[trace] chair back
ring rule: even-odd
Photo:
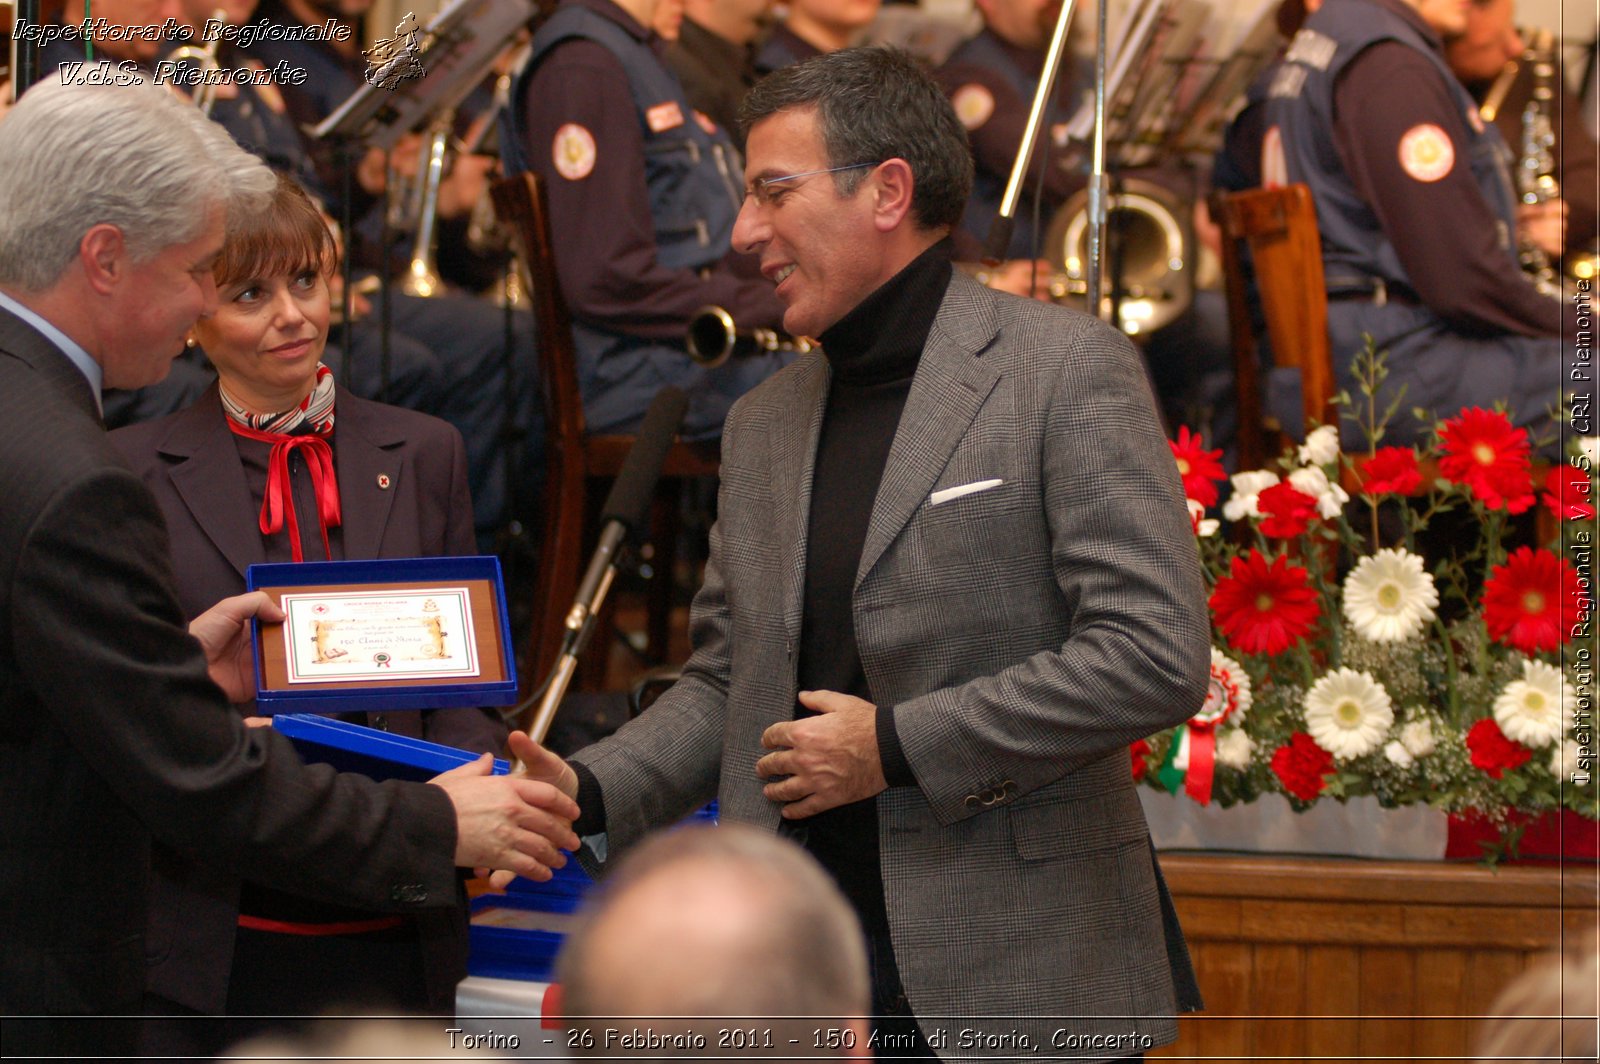
[[[1316,424],[1338,424],[1338,412],[1333,403],[1336,387],[1327,323],[1327,299],[1317,220],[1310,190],[1304,183],[1216,195],[1211,199],[1213,216],[1223,232],[1223,263],[1239,401],[1239,466],[1243,469],[1260,468],[1267,456],[1266,430],[1277,431],[1265,421],[1259,377],[1259,355],[1249,313],[1247,287],[1240,244],[1248,248],[1275,366],[1298,368],[1306,431]]]
[[[535,316],[546,425],[547,481],[544,537],[540,547],[541,558],[535,592],[531,640],[524,673],[524,688],[540,683],[559,657],[565,606],[571,603],[577,589],[586,502],[586,429],[570,315],[557,278],[547,199],[542,178],[527,171],[498,181],[490,189],[497,215],[509,233],[515,253],[525,268]]]

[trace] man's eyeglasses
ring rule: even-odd
[[[747,188],[746,197],[754,199],[759,207],[771,206],[773,186],[797,181],[815,176],[865,168],[876,167],[880,163],[858,163],[785,175],[759,178],[752,181]]]

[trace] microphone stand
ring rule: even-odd
[[[989,231],[984,250],[984,262],[994,266],[1004,260],[1012,238],[1016,213],[1028,163],[1033,154],[1049,103],[1053,99],[1075,0],[1065,0],[1055,25],[1019,149],[1004,191],[999,211]],[[1102,66],[1099,71],[1099,80],[1103,81],[1103,42],[1102,38]]]
[[[1107,182],[1105,152],[1105,124],[1108,34],[1108,0],[1099,0],[1097,7],[1097,38],[1096,42],[1094,118],[1091,171],[1087,188],[1087,221],[1088,237],[1086,279],[1087,283],[1086,304],[1089,313],[1107,320],[1107,311],[1102,307],[1103,272],[1102,263],[1107,221]]]
[[[628,527],[621,522],[614,520],[607,524],[580,584],[572,606],[565,620],[562,649],[531,722],[526,730],[535,741],[542,744],[574,675],[580,655],[592,634],[596,619],[614,581],[617,568],[616,553],[628,535]]]

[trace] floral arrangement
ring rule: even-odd
[[[1134,775],[1146,784],[1224,806],[1277,792],[1301,810],[1320,800],[1371,794],[1387,807],[1416,803],[1504,822],[1510,810],[1535,815],[1563,808],[1600,820],[1592,768],[1595,641],[1589,615],[1588,574],[1597,530],[1594,503],[1600,441],[1584,440],[1537,481],[1529,436],[1502,412],[1472,408],[1432,426],[1421,447],[1379,446],[1398,401],[1380,416],[1374,399],[1385,374],[1383,357],[1368,349],[1355,364],[1364,409],[1353,415],[1348,394],[1339,400],[1364,429],[1370,446],[1360,457],[1340,453],[1336,428],[1318,427],[1271,468],[1237,473],[1220,511],[1231,534],[1214,517],[1226,476],[1219,458],[1184,427],[1172,443],[1201,551],[1213,626],[1210,692],[1202,709],[1188,723],[1132,747]],[[1513,517],[1546,505],[1561,533],[1545,545],[1516,544]]]

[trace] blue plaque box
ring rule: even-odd
[[[326,589],[329,595],[364,593],[364,588],[403,594],[406,588],[425,588],[436,585],[466,585],[471,589],[472,621],[481,676],[344,682],[328,681],[291,685],[286,678],[280,625],[263,625],[258,619],[252,622],[257,687],[256,700],[262,716],[281,713],[389,711],[514,704],[518,689],[504,585],[499,560],[494,555],[405,559],[259,564],[247,567],[247,588],[281,595]]]

